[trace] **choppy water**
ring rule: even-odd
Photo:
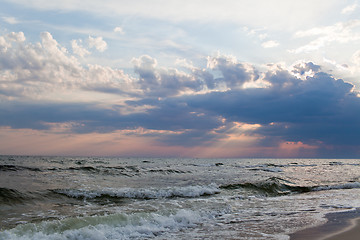
[[[0,156],[0,239],[91,239],[95,240],[104,239],[289,239],[288,234],[305,227],[325,222],[324,215],[330,212],[345,211],[360,207],[360,160],[328,159],[166,159],[140,158],[32,157]]]

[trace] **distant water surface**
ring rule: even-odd
[[[325,214],[331,212],[348,211],[360,207],[360,160],[356,159],[212,159],[125,158],[0,156],[0,239],[88,239],[92,240],[115,239],[289,239],[288,234],[305,227],[323,223]]]

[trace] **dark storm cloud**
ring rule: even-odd
[[[153,130],[165,130],[170,132],[152,132],[151,136],[156,137],[162,144],[190,146],[205,145],[226,137],[227,133],[219,130],[221,127],[228,130],[234,122],[253,124],[261,124],[258,128],[247,130],[245,134],[262,137],[256,144],[260,146],[274,146],[283,141],[301,142],[312,145],[323,146],[355,146],[360,144],[360,100],[352,90],[354,86],[321,71],[321,67],[311,63],[296,64],[291,71],[279,67],[261,74],[253,66],[225,57],[209,58],[209,65],[207,69],[193,68],[186,73],[175,69],[158,68],[156,60],[146,55],[133,60],[134,69],[138,77],[133,85],[138,87],[136,100],[127,101],[122,105],[103,106],[89,103],[46,103],[3,100],[0,106],[0,125],[16,128],[49,129],[52,123],[74,123],[69,131],[77,133],[102,132],[141,128]],[[119,84],[111,85],[104,81],[101,86],[107,87],[99,91],[121,94],[122,90]],[[99,67],[92,69],[100,76],[109,75],[112,71]],[[244,88],[244,83],[260,83],[267,83],[254,88]],[[181,94],[187,90],[190,94]]]
[[[189,98],[187,103],[192,107],[204,109],[214,112],[221,115],[230,120],[251,123],[267,124],[273,122],[286,122],[293,123],[310,122],[314,119],[330,120],[342,113],[348,102],[358,102],[358,98],[354,94],[350,92],[353,86],[341,80],[337,80],[324,73],[318,73],[314,76],[304,81],[298,79],[291,76],[286,72],[276,72],[275,74],[269,75],[267,80],[272,83],[272,87],[266,88],[252,88],[233,90],[222,92],[214,92],[202,95],[193,96]]]
[[[360,144],[359,138],[357,137],[360,132],[360,100],[352,91],[353,85],[346,83],[342,80],[333,78],[332,76],[322,72],[316,73],[313,77],[309,77],[305,80],[301,80],[291,75],[286,71],[282,70],[274,73],[267,73],[266,79],[273,84],[268,88],[252,88],[235,90],[224,92],[215,92],[199,96],[195,96],[188,99],[189,106],[205,110],[223,116],[229,121],[236,121],[248,123],[256,123],[263,125],[253,132],[275,140],[296,141],[301,141],[307,143],[312,143],[319,141],[329,144]]]

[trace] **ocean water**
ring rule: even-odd
[[[356,159],[194,159],[156,158],[131,158],[0,156],[0,240],[25,239],[72,239],[76,240],[87,239],[93,240],[114,239],[289,239],[288,234],[307,227],[318,225],[325,222],[324,214],[332,212],[348,211],[360,207],[360,160]]]

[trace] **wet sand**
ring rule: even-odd
[[[360,238],[360,218],[356,218],[358,219],[354,219],[351,221],[351,225],[347,228],[342,231],[339,232],[331,235],[327,237],[323,238],[323,240],[355,240]]]
[[[332,213],[325,216],[329,220],[325,224],[315,227],[302,230],[290,235],[290,240],[302,240],[306,239],[311,240],[355,240],[360,239],[360,209],[355,210],[347,212],[336,213]]]

